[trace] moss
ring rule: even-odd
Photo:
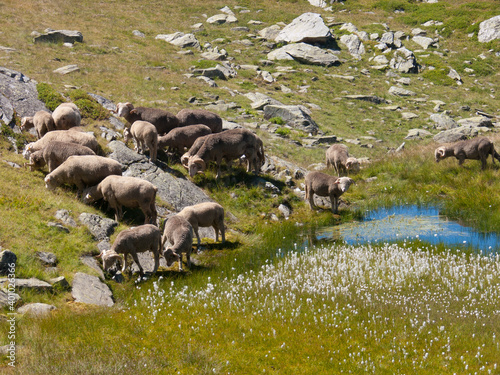
[[[109,111],[103,107],[93,98],[84,91],[85,90],[77,89],[70,92],[69,96],[79,109],[83,118],[87,118],[97,120],[101,120],[109,118]]]
[[[52,111],[59,105],[65,102],[64,97],[51,86],[46,83],[39,83],[37,85],[38,99],[42,101],[46,106],[46,107]]]

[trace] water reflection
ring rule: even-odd
[[[498,252],[500,245],[500,238],[498,233],[481,233],[450,220],[439,214],[439,209],[432,207],[404,206],[380,209],[367,213],[363,222],[350,223],[332,227],[322,228],[315,233],[315,241],[322,241],[341,240],[349,244],[359,244],[379,242],[394,242],[404,240],[410,241],[418,239],[431,244],[443,244],[450,247],[458,247],[473,248],[487,253],[492,252]],[[313,239],[309,237],[309,243],[313,243]]]

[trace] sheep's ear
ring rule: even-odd
[[[439,148],[438,150],[438,154],[441,156],[445,156],[445,152],[444,148]]]
[[[137,112],[137,110],[136,109],[132,109],[132,111],[131,109],[129,113],[132,114],[136,114]]]
[[[341,179],[339,178],[337,178],[334,183],[337,184],[339,184],[341,181]]]
[[[104,256],[106,252],[106,250],[102,250],[100,254],[94,257],[97,259],[102,259],[103,255]]]

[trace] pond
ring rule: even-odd
[[[435,245],[442,244],[448,247],[459,248],[472,248],[483,253],[498,253],[500,249],[500,235],[496,233],[482,233],[451,220],[440,214],[438,208],[434,207],[404,206],[378,209],[367,213],[363,221],[354,223],[343,224],[338,226],[322,228],[315,233],[316,240],[340,240],[350,244],[357,244],[395,242],[405,240],[409,241],[418,240]]]

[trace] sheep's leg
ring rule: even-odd
[[[331,196],[330,199],[331,201],[332,211],[334,214],[338,214],[338,198],[335,196]]]
[[[306,197],[307,197],[310,208],[313,210],[317,208],[314,203],[314,192],[312,192],[309,190],[307,191],[306,192]]]
[[[143,269],[140,263],[136,252],[135,251],[131,253],[133,259],[139,268],[139,270],[141,278],[143,277],[144,273]]]
[[[121,269],[122,274],[124,274],[128,266],[128,253],[125,253],[123,257],[123,262],[122,271]]]
[[[186,257],[187,263],[186,261],[187,267],[189,270],[191,267],[190,254],[189,250],[187,253],[186,251]]]
[[[183,271],[182,262],[182,253],[178,254],[179,267],[179,271],[181,272]]]
[[[153,250],[154,256],[154,266],[153,273],[154,275],[157,271],[159,267],[159,265],[160,249],[155,249],[157,250]]]
[[[218,242],[219,232],[218,226],[217,225],[213,225],[213,226],[215,233],[215,241]]]
[[[196,224],[196,226],[193,226],[193,230],[196,236],[197,240],[197,246],[196,251],[198,251],[200,247],[201,243],[201,240],[199,234],[199,228]]]

